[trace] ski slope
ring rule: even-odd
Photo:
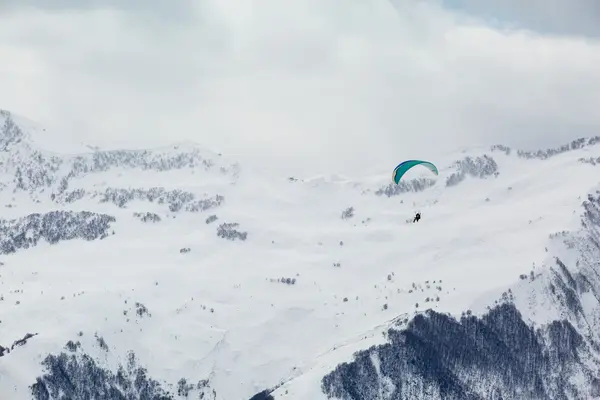
[[[47,354],[61,353],[69,340],[80,341],[82,350],[110,369],[126,361],[130,349],[152,377],[169,387],[184,378],[190,382],[208,379],[211,399],[246,399],[263,390],[280,386],[271,394],[278,399],[321,399],[321,378],[338,364],[350,360],[354,351],[385,342],[384,332],[397,320],[430,309],[458,316],[467,309],[480,313],[509,286],[519,283],[519,275],[542,270],[551,233],[579,229],[582,200],[598,184],[599,168],[578,160],[583,157],[600,157],[600,146],[591,146],[544,159],[526,159],[486,149],[473,149],[435,162],[441,170],[436,185],[419,192],[387,197],[373,193],[389,183],[391,166],[381,165],[382,176],[331,179],[303,177],[295,181],[242,167],[232,176],[198,167],[166,171],[119,168],[79,175],[70,181],[68,190],[101,191],[109,188],[182,190],[203,197],[221,195],[225,199],[222,205],[203,212],[170,211],[166,205],[137,199],[121,207],[89,195],[66,205],[49,200],[55,186],[36,191],[13,190],[11,158],[16,152],[2,152],[6,187],[0,193],[3,220],[56,210],[88,211],[113,216],[112,234],[100,241],[73,240],[50,244],[40,240],[38,245],[9,254],[0,254],[0,321],[0,339],[5,345],[29,332],[38,335],[0,359],[0,398],[31,399],[29,388],[45,371],[40,363]],[[444,186],[454,161],[485,154],[492,156],[498,165],[498,177],[467,178],[454,187]],[[246,240],[225,240],[214,233],[222,222],[239,223],[238,230],[247,232]],[[133,212],[159,214],[161,222],[142,223]],[[428,177],[428,171],[415,168],[404,179]],[[29,136],[23,144],[43,153],[44,149]],[[406,223],[418,210],[423,218],[418,224]],[[342,220],[342,212],[354,206],[354,217]],[[204,157],[213,157],[218,166],[226,157],[204,152]],[[104,338],[108,351],[99,348],[96,336]],[[278,278],[295,278],[294,284],[279,283]],[[217,214],[218,221],[206,224],[207,216]],[[136,315],[136,302],[148,310]]]

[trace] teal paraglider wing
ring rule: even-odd
[[[438,171],[437,167],[433,164],[427,161],[419,160],[408,160],[403,162],[396,167],[393,172],[393,181],[398,184],[403,175],[411,168],[417,165],[421,165],[427,168],[437,176],[439,172]]]

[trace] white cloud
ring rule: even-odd
[[[472,17],[425,2],[395,1],[396,7],[384,0],[250,0],[172,1],[180,8],[171,10],[162,2],[134,3],[145,10],[99,8],[92,4],[76,9],[64,2],[46,10],[14,7],[0,15],[0,106],[43,122],[95,145],[137,147],[191,138],[207,147],[260,163],[278,160],[282,172],[302,168],[309,172],[325,168],[351,173],[387,163],[391,166],[406,157],[426,157],[459,146],[500,142],[528,147],[549,146],[580,136],[600,133],[600,44],[589,38],[552,36],[540,33],[493,28]]]

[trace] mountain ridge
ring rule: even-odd
[[[0,142],[6,152],[6,146],[16,140],[19,142],[24,141],[33,149],[35,155],[41,152],[58,157],[79,159],[89,157],[95,154],[97,158],[117,156],[128,153],[142,155],[146,155],[155,153],[166,154],[170,152],[193,153],[190,162],[196,162],[200,161],[205,167],[210,168],[215,164],[214,159],[222,157],[221,153],[216,153],[206,149],[194,142],[190,141],[179,142],[168,145],[144,149],[129,149],[95,150],[87,152],[73,153],[67,153],[52,151],[36,146],[29,132],[23,131],[15,121],[10,111],[0,109],[0,123],[3,127],[0,137]],[[487,147],[477,147],[471,150],[464,149],[458,153],[476,153],[454,161],[453,164],[469,163],[475,156],[475,161],[479,161],[479,157],[487,157],[493,159],[493,155],[488,157],[486,153],[503,153],[507,155],[515,155],[520,158],[527,159],[538,159],[543,160],[572,151],[584,149],[600,145],[600,136],[582,137],[557,147],[534,151],[530,150],[514,149],[506,145],[498,144]],[[583,158],[579,161],[594,164],[600,163],[600,156],[596,157]],[[236,162],[228,162],[233,174],[239,174],[240,165]],[[304,178],[303,181],[324,181],[323,175],[311,178]],[[348,178],[332,174],[332,181],[347,181]],[[221,165],[221,170],[225,173],[228,167]],[[296,178],[290,177],[289,181],[296,181]],[[181,152],[182,148],[189,150]],[[188,166],[194,168],[194,164]]]

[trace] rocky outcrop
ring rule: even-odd
[[[111,224],[117,220],[112,216],[84,211],[79,212],[67,211],[53,211],[42,214],[31,214],[21,218],[12,220],[0,220],[0,254],[8,254],[35,246],[42,239],[51,244],[55,244],[61,241],[80,239],[89,241],[106,238],[111,230]]]
[[[565,144],[555,148],[551,148],[543,150],[531,151],[517,150],[516,153],[518,157],[528,159],[546,159],[575,150],[582,149],[586,147],[594,146],[600,144],[600,136],[593,136],[595,137],[583,138],[579,138],[567,144]],[[497,152],[502,152],[508,155],[514,152],[510,147],[503,145],[493,145],[490,150]]]
[[[455,186],[464,180],[467,176],[482,179],[492,176],[497,176],[499,173],[499,169],[495,160],[491,157],[487,155],[482,155],[484,156],[474,158],[468,157],[455,163],[456,172],[447,177],[446,182],[446,186]]]

